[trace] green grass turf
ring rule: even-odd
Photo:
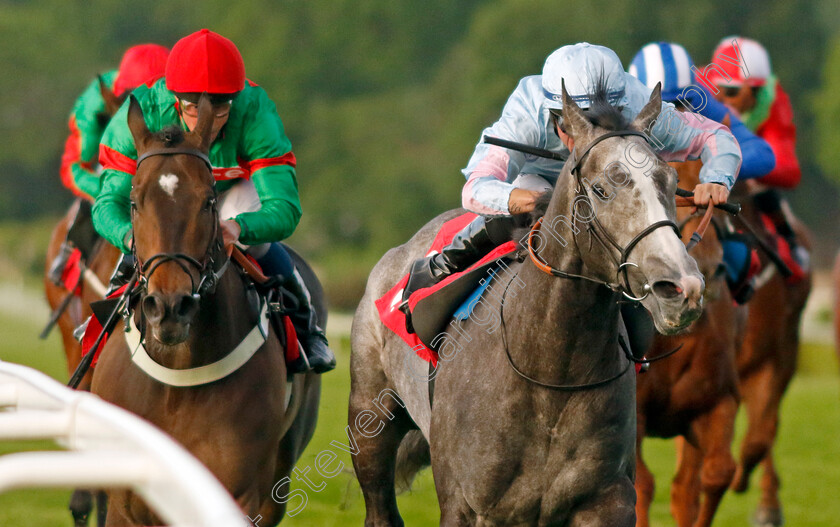
[[[840,485],[840,471],[836,470],[840,455],[840,383],[834,351],[830,346],[804,345],[800,360],[800,373],[794,381],[784,402],[776,458],[783,485],[781,493],[788,526],[834,526],[840,524],[840,503],[836,498]],[[339,368],[325,376],[320,418],[315,437],[298,464],[298,468],[313,467],[310,474],[315,485],[323,480],[315,473],[314,460],[317,454],[328,449],[336,452],[344,465],[343,471],[332,479],[324,480],[326,485],[321,492],[314,492],[295,480],[294,487],[306,489],[308,502],[294,517],[288,517],[282,525],[301,526],[330,526],[363,525],[364,503],[353,474],[349,455],[329,445],[331,441],[347,442],[344,430],[349,390],[349,344],[347,338],[332,338],[338,350]],[[0,315],[0,358],[33,366],[63,381],[67,378],[58,339],[54,336],[45,342],[37,341],[38,324],[23,318]],[[67,527],[69,523],[66,506],[70,491],[29,490],[0,494],[0,526]],[[653,526],[675,525],[669,514],[669,482],[674,472],[674,451],[672,441],[648,440],[645,444],[645,457],[657,479],[657,490],[652,512]],[[415,483],[413,491],[399,497],[399,507],[408,526],[437,526],[439,514],[430,470],[426,470]],[[715,522],[716,526],[746,526],[758,500],[757,477],[753,477],[751,489],[744,495],[726,494]],[[48,443],[0,444],[0,453],[50,447]],[[738,421],[739,438],[743,431],[744,423],[742,414]]]

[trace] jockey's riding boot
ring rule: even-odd
[[[65,239],[60,248],[58,253],[51,263],[48,273],[48,277],[51,282],[58,286],[62,286],[62,279],[65,268],[74,250],[72,243]]]
[[[479,260],[497,246],[510,238],[512,228],[514,224],[511,217],[495,217],[489,218],[479,215],[459,232],[455,236],[449,244],[441,249],[439,253],[415,261],[411,267],[409,279],[403,292],[403,308],[407,310],[406,303],[411,294],[421,289],[435,285],[454,273],[464,270]]]
[[[311,297],[302,278],[296,269],[293,260],[280,243],[271,243],[267,252],[256,260],[265,275],[275,279],[276,283],[280,285],[294,296],[297,302],[297,308],[289,315],[297,333],[303,349],[298,360],[288,365],[289,373],[303,373],[310,370],[321,373],[334,369],[336,362],[334,354],[330,349],[324,332],[317,324],[317,316],[311,303]]]
[[[317,325],[317,315],[312,305],[309,293],[298,272],[294,271],[283,283],[283,287],[295,296],[298,305],[294,312],[290,313],[290,317],[297,333],[302,346],[301,355],[306,354],[289,366],[289,373],[302,373],[310,369],[319,374],[332,370],[336,365],[335,355],[329,347],[325,332]]]

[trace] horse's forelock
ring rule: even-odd
[[[174,147],[184,142],[186,136],[183,130],[179,127],[175,125],[167,126],[152,136],[157,140],[161,142],[163,146],[167,148]]]
[[[591,123],[597,127],[603,128],[609,131],[621,131],[629,129],[631,123],[622,112],[622,108],[612,104],[609,99],[609,91],[607,78],[603,73],[595,79],[595,86],[590,101],[590,107],[582,113]]]

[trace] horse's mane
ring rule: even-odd
[[[163,143],[163,147],[173,147],[178,145],[184,141],[185,137],[184,131],[176,125],[169,125],[153,135],[155,139]]]

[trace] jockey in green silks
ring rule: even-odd
[[[294,233],[301,215],[295,169],[296,160],[275,105],[261,87],[246,79],[242,57],[233,42],[206,28],[177,41],[166,64],[165,77],[150,86],[142,86],[133,93],[141,107],[149,128],[153,133],[173,124],[190,131],[197,125],[199,96],[206,92],[210,97],[215,115],[212,143],[209,154],[219,196],[220,225],[226,247],[234,243],[246,249],[262,267],[266,275],[283,275],[283,286],[297,297],[299,309],[291,315],[306,355],[299,363],[290,366],[294,373],[311,369],[320,374],[335,367],[335,358],[328,346],[324,333],[317,325],[309,294],[289,255],[278,242]],[[126,253],[130,253],[131,236],[130,199],[131,181],[136,169],[137,152],[127,122],[128,104],[122,106],[104,133],[99,154],[103,169],[101,189],[93,208],[93,219],[98,233]]]
[[[166,47],[155,44],[141,44],[129,48],[123,55],[118,69],[105,72],[92,81],[75,102],[68,123],[70,132],[65,144],[60,170],[61,183],[78,197],[75,214],[68,228],[68,234],[50,268],[49,279],[60,286],[65,267],[78,241],[82,245],[91,245],[90,241],[96,238],[90,219],[90,207],[100,189],[100,178],[97,171],[99,144],[103,133],[110,119],[109,102],[117,107],[133,89],[145,82],[155,80],[163,75],[169,51]],[[91,247],[81,247],[84,252]],[[112,99],[106,103],[105,96]]]

